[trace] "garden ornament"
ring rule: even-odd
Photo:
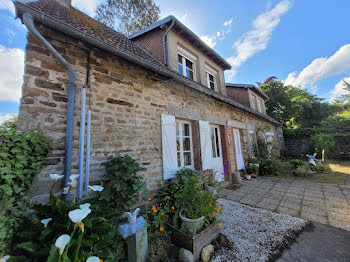
[[[310,155],[306,154],[306,155],[308,159],[309,164],[311,164],[315,166],[316,166],[316,161],[315,163],[316,158],[315,158],[317,154],[317,153],[312,154],[314,155]]]
[[[123,218],[127,218],[128,219],[128,223],[131,224],[132,224],[136,223],[137,219],[137,216],[140,210],[140,208],[138,208],[133,211],[135,212],[125,212],[122,216]]]

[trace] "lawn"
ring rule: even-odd
[[[286,163],[283,167],[278,177],[285,178],[305,180],[312,182],[327,183],[342,185],[346,182],[347,179],[350,174],[350,161],[337,162],[333,161],[331,162],[327,162],[323,164],[319,164],[318,166],[322,166],[325,170],[322,172],[313,172],[310,170],[306,170],[305,174],[301,176],[298,176],[299,173],[292,167]],[[309,164],[305,161],[305,165],[307,168]]]

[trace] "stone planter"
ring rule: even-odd
[[[199,261],[202,249],[208,245],[215,239],[219,236],[219,231],[218,227],[216,223],[212,223],[211,225],[198,233],[193,235],[192,237],[184,233],[173,226],[167,223],[167,228],[172,232],[171,237],[172,237],[172,241],[176,246],[184,248],[192,252],[193,256],[194,254],[195,261]]]
[[[182,209],[179,214],[180,217],[184,226],[188,232],[195,233],[196,233],[201,229],[203,220],[204,220],[204,216],[201,217],[196,219],[191,219],[187,218],[184,216],[182,214],[184,210],[185,209]]]

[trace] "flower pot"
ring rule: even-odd
[[[251,175],[249,174],[245,174],[245,179],[247,180],[251,180]]]
[[[203,220],[204,220],[204,216],[201,217],[196,219],[190,219],[183,216],[182,214],[184,210],[185,209],[182,209],[179,215],[181,219],[183,224],[186,229],[187,230],[192,233],[196,233],[201,229]]]
[[[211,186],[207,185],[205,185],[205,188],[214,195],[217,195],[217,189]]]

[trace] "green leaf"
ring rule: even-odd
[[[59,257],[59,248],[55,247],[57,246],[52,246],[51,251],[50,249],[50,254],[47,260],[47,262],[57,262]]]
[[[31,254],[35,254],[36,252],[39,248],[40,247],[36,244],[32,242],[26,242],[24,243],[18,244],[17,247],[18,248],[22,249],[26,251]]]

